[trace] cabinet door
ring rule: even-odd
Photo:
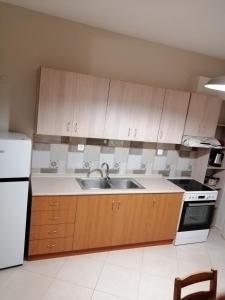
[[[189,92],[185,92],[172,90],[166,90],[161,121],[160,126],[158,137],[158,142],[163,143],[167,143],[180,144],[183,134],[186,117],[187,113],[190,94]]]
[[[214,137],[219,116],[221,105],[221,99],[215,96],[207,95],[192,93],[186,122],[185,126],[184,135],[202,136],[209,137]]]
[[[76,93],[74,101],[74,115],[72,135],[77,136],[97,138],[103,138],[104,127],[107,102],[109,86],[109,79],[86,75],[80,74],[76,74]]]
[[[180,210],[182,197],[182,193],[172,193],[170,194],[158,194],[154,196],[154,210],[155,208],[154,216],[154,220],[152,224],[152,241],[157,241],[170,240],[175,238],[176,230],[179,217]]]
[[[115,206],[113,228],[112,241],[112,245],[134,244],[139,243],[148,242],[152,240],[154,225],[152,227],[152,222],[154,219],[154,203],[152,195],[146,194],[134,194],[132,195],[116,195],[114,199],[115,199]]]
[[[42,66],[41,73],[39,95],[37,130],[38,134],[59,135],[70,136],[72,131],[72,126],[74,103],[74,98],[76,86],[75,74],[71,72],[60,71],[43,67]]]
[[[106,138],[110,138],[126,140],[135,140],[156,142],[157,138],[163,103],[164,93],[164,89],[150,87],[150,86],[120,81],[112,80],[110,84],[109,97],[107,109],[104,136]]]
[[[112,233],[113,215],[113,196],[109,195],[92,195],[90,196],[81,196],[77,197],[78,201],[77,208],[77,215],[75,223],[75,229],[73,249],[75,250],[96,248],[101,247],[111,246]]]

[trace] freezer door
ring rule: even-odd
[[[25,233],[26,221],[27,209],[28,187],[28,181],[21,182],[0,182],[0,269],[23,264],[24,252]]]
[[[31,140],[22,140],[4,139],[0,139],[0,178],[10,178],[29,177],[30,173],[31,153]]]

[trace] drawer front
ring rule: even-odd
[[[75,219],[75,211],[73,210],[63,210],[61,211],[36,211],[32,212],[31,221],[31,226],[38,225],[46,225],[61,224],[65,224],[74,223]]]
[[[31,242],[31,240],[44,239],[55,238],[72,237],[74,233],[74,224],[56,224],[54,225],[39,225],[31,226],[30,231],[30,236],[29,238]]]
[[[32,212],[35,211],[40,211],[45,210],[49,211],[54,210],[75,210],[76,208],[76,201],[75,197],[71,196],[37,196],[32,198]]]
[[[33,255],[37,255],[53,253],[68,251],[71,251],[72,249],[73,238],[71,237],[67,238],[59,238],[42,240],[38,240],[30,241],[29,246],[29,256]]]

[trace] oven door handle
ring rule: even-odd
[[[205,206],[215,206],[215,203],[198,203],[200,204],[194,203],[190,203],[192,204],[188,204],[188,207],[192,207]]]

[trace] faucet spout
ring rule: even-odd
[[[103,177],[103,171],[101,169],[97,168],[95,169],[93,169],[89,171],[88,170],[87,177],[90,177],[90,173],[91,174],[95,172],[98,172],[100,175],[102,179]]]
[[[109,173],[109,167],[108,163],[104,162],[101,164],[101,168],[104,168],[102,167],[106,166],[105,174],[105,178],[104,176],[105,180],[110,180]]]

